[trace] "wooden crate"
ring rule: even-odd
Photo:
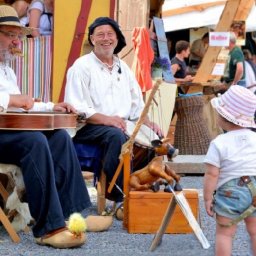
[[[172,199],[173,195],[170,193],[160,191],[155,193],[154,192],[134,191],[130,191],[128,201],[128,233],[156,233],[161,224],[162,220],[164,216],[170,201]],[[168,226],[165,233],[191,233],[193,232],[187,220],[180,209],[178,204],[175,209],[174,213]],[[186,198],[189,204],[196,219],[198,220],[199,210],[199,202],[198,191],[194,189],[184,189],[183,191]]]

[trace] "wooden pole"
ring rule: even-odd
[[[133,146],[137,133],[138,133],[141,126],[144,122],[149,110],[149,108],[153,99],[155,94],[159,87],[162,82],[162,80],[161,79],[157,79],[155,83],[150,94],[148,99],[140,116],[137,122],[136,123],[134,130],[132,134],[127,142],[123,144],[121,152],[119,157],[120,161],[115,173],[115,174],[112,179],[108,188],[108,192],[109,194],[112,190],[116,181],[116,180],[120,173],[123,165],[123,155],[129,152],[130,156],[132,153]]]
[[[13,242],[18,243],[20,242],[20,238],[17,234],[10,222],[9,220],[3,211],[1,207],[0,208],[0,220],[8,233],[13,241]]]
[[[234,20],[246,20],[248,16],[251,9],[256,2],[253,0],[234,0],[230,1],[227,1],[220,18],[219,22],[216,27],[215,31],[222,32],[226,32],[230,31],[230,28]],[[205,83],[211,78],[211,74],[214,67],[217,62],[217,59],[222,47],[217,47],[209,46],[207,50],[200,66],[193,80],[193,83]],[[189,89],[190,94],[194,88],[192,86],[190,91]]]
[[[162,238],[169,223],[176,207],[177,203],[174,197],[172,197],[172,199],[170,202],[164,217],[158,230],[152,242],[150,247],[150,251],[154,251],[157,246],[160,245]]]

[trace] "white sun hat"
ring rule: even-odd
[[[251,91],[244,87],[237,85],[232,85],[224,94],[211,100],[212,105],[222,117],[235,124],[242,127],[252,128],[256,128],[254,117],[256,109],[256,96]]]

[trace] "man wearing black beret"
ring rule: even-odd
[[[94,49],[91,52],[77,59],[73,65],[68,71],[67,76],[67,81],[65,93],[65,101],[71,103],[78,111],[85,112],[87,117],[87,124],[77,131],[73,141],[81,143],[95,143],[101,146],[104,156],[103,169],[107,177],[107,185],[112,180],[119,162],[119,157],[122,145],[126,142],[127,138],[125,134],[126,128],[126,120],[134,120],[138,119],[144,107],[142,94],[139,85],[129,67],[117,55],[126,45],[125,39],[117,23],[113,19],[106,17],[99,17],[89,27],[88,40]],[[115,186],[108,198],[118,203],[123,202],[123,195]],[[147,118],[144,124],[153,129],[161,135],[161,131],[158,126],[151,122]],[[119,175],[116,183],[122,190],[122,175]]]

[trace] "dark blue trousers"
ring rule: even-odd
[[[74,138],[74,141],[80,143],[89,143],[96,144],[100,146],[103,152],[103,169],[106,174],[107,182],[107,186],[111,182],[116,170],[119,163],[119,157],[121,150],[122,146],[126,141],[126,137],[124,133],[118,128],[101,125],[97,125],[87,124],[83,128],[79,130]],[[123,195],[115,186],[111,193],[105,195],[109,199],[118,202],[123,201]],[[116,182],[117,185],[123,190],[123,173],[122,171]]]
[[[32,230],[35,237],[39,237],[55,229],[65,226],[65,218],[68,218],[71,213],[81,211],[91,205],[89,195],[82,176],[80,167],[73,144],[71,139],[65,130],[43,131],[0,131],[0,163],[15,164],[21,168],[24,180],[26,191],[26,197],[32,217],[35,219],[35,224]]]

